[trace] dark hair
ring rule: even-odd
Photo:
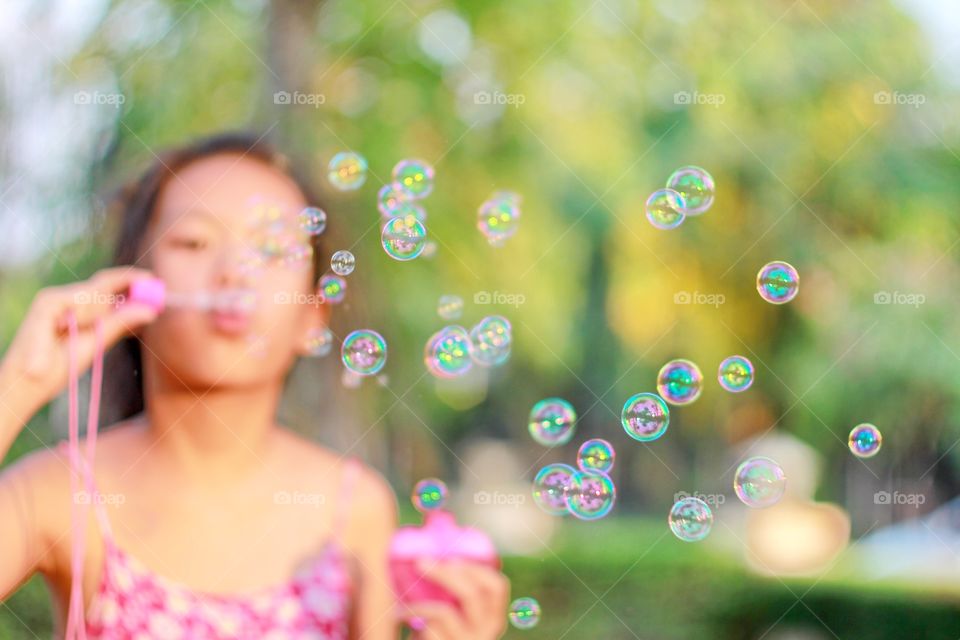
[[[153,164],[136,180],[123,187],[114,201],[112,214],[119,215],[119,230],[115,247],[114,265],[136,265],[140,262],[143,242],[158,198],[170,178],[193,162],[213,155],[233,153],[257,160],[283,173],[292,179],[310,204],[318,204],[312,188],[301,172],[295,169],[289,159],[258,135],[246,132],[231,132],[212,135],[159,154]],[[104,370],[103,399],[103,422],[109,424],[126,419],[144,410],[144,400],[141,355],[139,339],[129,338],[122,341],[107,354]],[[313,276],[315,284],[322,272],[326,257],[318,236],[311,236],[313,252]]]

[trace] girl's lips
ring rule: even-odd
[[[210,314],[213,325],[219,332],[234,336],[246,334],[249,330],[251,323],[251,316],[245,313],[222,311],[214,311]]]

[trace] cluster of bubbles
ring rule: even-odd
[[[308,207],[297,213],[283,205],[267,201],[259,196],[255,196],[248,201],[249,211],[248,223],[251,241],[241,257],[241,268],[249,276],[259,275],[264,268],[277,265],[292,268],[304,268],[309,263],[314,253],[308,237],[322,232],[326,225],[326,214],[321,210],[314,207]]]
[[[763,266],[757,274],[757,289],[761,297],[768,302],[774,304],[784,304],[794,299],[799,291],[799,275],[796,269],[788,263],[783,261],[773,261]]]
[[[328,165],[328,180],[333,187],[341,191],[351,191],[359,189],[366,182],[368,165],[364,156],[352,151],[342,151],[332,157]]]
[[[547,398],[537,402],[530,411],[528,422],[528,429],[531,436],[535,441],[542,445],[551,447],[566,444],[573,437],[577,418],[577,414],[572,404],[561,398]]]
[[[430,194],[434,187],[434,169],[428,162],[416,159],[403,159],[395,165],[391,173],[392,182],[381,187],[377,196],[377,205],[384,222],[381,231],[381,244],[388,255],[398,261],[410,261],[422,255],[427,245],[427,233],[424,223],[426,219],[426,211],[416,201],[421,200]]]
[[[753,508],[762,508],[771,506],[777,503],[783,497],[786,487],[786,477],[781,467],[775,461],[766,457],[758,456],[747,459],[738,466],[734,477],[733,486],[736,494],[742,503]]]
[[[359,376],[369,376],[377,374],[385,365],[387,356],[387,345],[381,334],[369,329],[360,329],[352,332],[346,336],[341,346],[341,356],[346,369]]]
[[[412,490],[411,500],[415,508],[421,513],[425,513],[442,509],[445,505],[448,497],[448,488],[444,482],[435,478],[429,478],[418,481]]]
[[[712,529],[714,517],[710,508],[706,502],[696,497],[686,497],[674,503],[668,515],[668,522],[671,532],[679,539],[686,542],[698,542],[706,538]]]
[[[460,376],[468,372],[474,364],[485,367],[497,366],[505,362],[509,358],[512,342],[512,328],[510,322],[504,317],[495,315],[482,318],[470,331],[459,325],[446,326],[428,338],[424,351],[424,360],[428,372],[439,378],[452,378]],[[437,313],[459,316],[462,309],[462,301],[458,297],[445,305],[442,298]]]
[[[850,433],[848,439],[848,445],[851,452],[856,456],[860,458],[867,458],[872,457],[879,452],[882,442],[882,435],[877,427],[868,423],[863,423],[853,428]]]
[[[718,381],[722,388],[729,392],[738,393],[746,390],[752,385],[754,378],[754,367],[750,360],[743,356],[738,355],[734,355],[726,358],[720,363],[718,373]]]
[[[517,599],[512,602],[509,608],[508,618],[511,625],[520,630],[527,630],[531,629],[537,625],[540,619],[541,609],[537,600],[531,597],[523,597]]]
[[[481,204],[478,209],[477,226],[490,245],[496,247],[502,246],[506,240],[516,234],[521,213],[520,206],[521,197],[516,193],[509,191],[497,191]]]
[[[622,408],[621,423],[627,435],[636,440],[643,442],[653,441],[661,437],[666,431],[669,425],[669,407],[662,397],[654,393],[642,392],[629,397]]]
[[[699,398],[703,385],[703,376],[697,365],[689,360],[681,359],[676,359],[668,362],[660,369],[657,379],[657,388],[661,397],[671,404],[680,406],[690,404]]]
[[[704,169],[694,166],[687,166],[677,169],[668,179],[665,188],[654,191],[648,198],[645,205],[646,218],[657,229],[672,229],[681,225],[687,217],[701,215],[709,209],[714,200],[715,186],[712,176]]]

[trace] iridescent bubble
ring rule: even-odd
[[[692,403],[699,397],[702,390],[703,382],[702,373],[695,363],[682,359],[676,359],[665,364],[658,373],[657,388],[661,397],[668,402],[675,405],[686,405]]]
[[[520,215],[520,208],[514,199],[492,198],[484,202],[478,209],[478,228],[492,246],[501,246],[505,240],[511,237],[517,232]]]
[[[385,185],[378,191],[377,200],[378,209],[383,216],[390,218],[397,216],[395,212],[403,203],[407,201],[407,196],[399,188],[396,184],[392,184]]]
[[[422,253],[426,237],[426,230],[422,223],[413,216],[398,217],[389,220],[384,226],[381,237],[382,246],[388,255],[397,260],[402,261],[413,260]]]
[[[582,520],[595,520],[606,516],[613,508],[616,497],[616,490],[613,482],[607,475],[598,471],[576,471],[573,475],[570,483],[566,490],[565,497],[570,514]]]
[[[368,329],[354,330],[344,339],[341,350],[341,355],[345,366],[354,373],[364,376],[374,375],[380,371],[385,364],[387,355],[387,346],[385,341],[379,333]]]
[[[333,344],[333,336],[331,331],[325,327],[311,329],[306,338],[305,347],[307,354],[314,357],[322,357],[327,355],[331,352]]]
[[[624,403],[621,419],[622,425],[627,434],[636,440],[643,442],[653,441],[661,437],[666,431],[669,425],[669,408],[665,401],[658,394],[644,392],[633,395]]]
[[[685,202],[683,213],[688,216],[700,215],[709,209],[713,202],[715,187],[713,178],[706,170],[695,166],[686,166],[677,170],[668,178],[666,187],[679,193]]]
[[[584,442],[579,449],[577,456],[578,467],[583,471],[595,471],[606,473],[610,471],[614,464],[615,452],[611,443],[603,439],[591,439]]]
[[[565,496],[576,470],[569,465],[561,463],[553,463],[542,467],[533,480],[533,495],[534,501],[542,510],[551,515],[567,515],[568,509]]]
[[[355,257],[349,250],[339,250],[332,255],[331,260],[331,268],[337,275],[344,276],[348,275],[354,271],[355,265]]]
[[[454,325],[443,328],[429,338],[425,347],[424,361],[429,372],[436,377],[443,378],[453,378],[464,374],[472,368],[473,362],[471,357],[472,345],[466,329],[460,326]]]
[[[402,192],[410,198],[415,199],[424,198],[432,192],[434,184],[434,169],[430,164],[422,160],[414,159],[406,159],[399,162],[393,169],[392,175],[393,181]]]
[[[511,353],[512,331],[510,322],[503,316],[494,315],[483,318],[470,330],[470,337],[473,343],[472,357],[476,363],[482,366],[493,366],[500,365],[508,359]]]
[[[780,261],[776,261],[766,264],[759,272],[757,278],[757,288],[760,295],[763,299],[773,304],[783,304],[792,300],[799,291],[799,275],[796,269],[788,263]]]
[[[754,378],[754,368],[750,360],[743,356],[735,355],[726,358],[720,363],[718,374],[718,380],[720,384],[725,390],[736,393],[744,391],[752,385]]]
[[[707,503],[697,497],[687,497],[676,502],[671,509],[668,518],[669,527],[676,537],[685,542],[697,542],[703,540],[710,532],[713,522],[713,514]]]
[[[533,628],[538,624],[541,613],[541,609],[539,603],[534,598],[524,597],[515,600],[511,603],[508,616],[510,623],[516,628],[520,630],[527,630]]]
[[[448,489],[444,482],[435,478],[428,478],[419,481],[414,487],[412,493],[411,500],[415,508],[422,513],[441,509],[445,506],[448,495]]]
[[[534,440],[540,444],[547,446],[558,446],[566,443],[573,437],[577,415],[575,410],[569,402],[560,398],[547,398],[536,403],[530,413],[528,424],[529,431]]]
[[[682,196],[672,189],[660,189],[652,193],[648,198],[645,205],[646,217],[653,226],[659,229],[666,230],[678,227],[685,219],[685,203]]]
[[[746,460],[737,467],[733,485],[738,498],[747,506],[757,508],[768,507],[778,502],[784,494],[786,486],[786,478],[782,469],[775,461],[765,457],[757,456]]]
[[[341,276],[327,274],[321,277],[318,287],[320,296],[325,302],[331,304],[337,304],[343,301],[347,285],[345,280]]]
[[[328,165],[328,179],[335,188],[342,191],[349,191],[358,189],[366,181],[368,165],[366,159],[359,154],[351,151],[343,151],[333,156]]]
[[[868,458],[874,456],[879,452],[882,444],[882,435],[876,426],[868,423],[864,423],[855,427],[849,434],[848,443],[851,452],[856,456],[862,458]]]
[[[445,295],[440,297],[438,303],[437,312],[440,317],[445,320],[455,320],[461,317],[463,309],[463,299],[455,295]]]
[[[316,207],[306,207],[298,214],[298,221],[301,229],[309,235],[319,235],[325,230],[327,222],[327,215],[323,210]]]

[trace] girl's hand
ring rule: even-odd
[[[19,404],[31,414],[55,396],[66,384],[68,372],[67,329],[67,313],[72,310],[77,319],[79,340],[77,346],[78,370],[82,372],[91,364],[96,344],[94,325],[96,320],[102,320],[104,344],[107,348],[135,329],[155,319],[156,313],[152,308],[132,303],[124,303],[123,295],[133,280],[152,275],[147,271],[126,267],[117,267],[100,271],[88,280],[68,285],[42,289],[35,297],[25,318],[0,364],[0,392],[5,393],[15,387]]]
[[[431,561],[423,561],[419,567],[424,575],[456,597],[463,612],[448,604],[437,602],[422,602],[407,606],[407,619],[419,618],[423,625],[416,637],[420,640],[492,640],[501,636],[505,630],[509,597],[509,581],[503,574],[491,568],[473,563],[456,561],[435,563]]]

